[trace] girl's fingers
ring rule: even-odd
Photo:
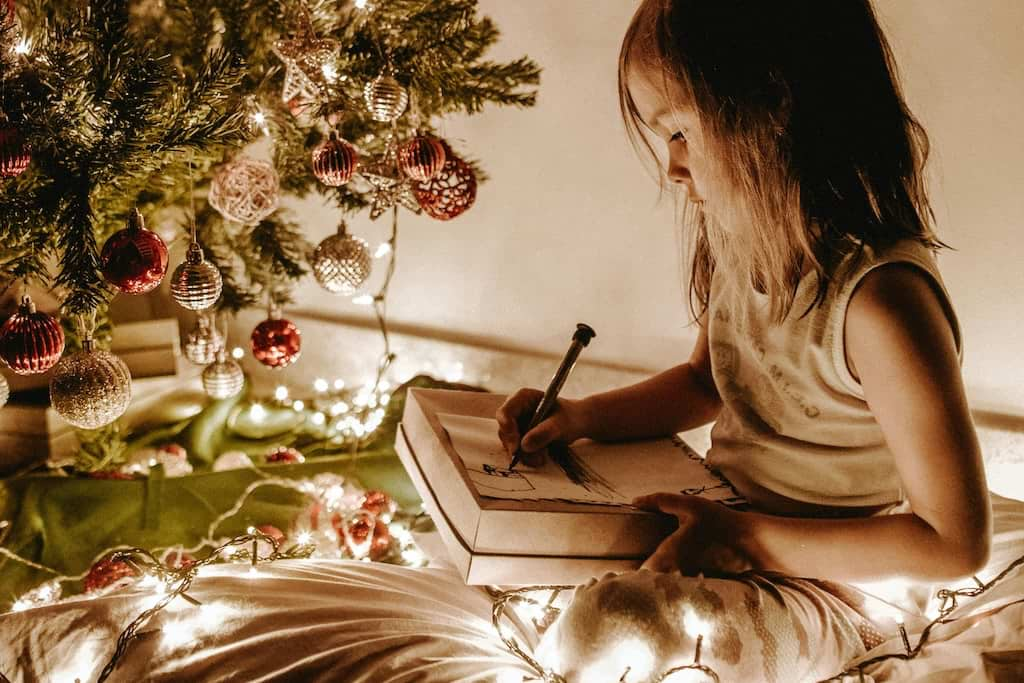
[[[521,445],[524,451],[529,452],[535,452],[544,448],[561,436],[562,430],[556,416],[544,420],[522,437]]]
[[[499,438],[506,451],[511,456],[519,446],[520,433],[519,424],[524,415],[531,415],[543,394],[535,389],[527,389],[523,388],[509,397],[496,412],[495,416],[499,427],[498,432]]]
[[[685,495],[665,492],[661,492],[637,497],[632,501],[632,505],[645,510],[659,511],[680,516],[688,516],[692,510],[694,497]]]
[[[640,568],[657,572],[666,573],[680,570],[682,554],[685,548],[688,529],[680,528],[663,541]]]

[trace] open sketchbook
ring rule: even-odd
[[[580,440],[571,445],[552,448],[549,456],[541,467],[517,466],[515,470],[508,470],[510,460],[497,435],[497,421],[491,418],[445,413],[439,413],[438,417],[478,494],[485,497],[516,500],[554,500],[611,505],[627,505],[637,496],[658,492],[687,493],[728,504],[743,503],[729,484],[706,466],[697,453],[679,439],[660,439],[611,444]]]

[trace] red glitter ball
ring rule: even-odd
[[[301,351],[301,334],[298,328],[290,321],[280,318],[269,318],[256,326],[251,335],[251,345],[253,356],[264,365],[274,368],[284,368],[293,363],[299,358]]]
[[[103,559],[93,564],[84,580],[84,589],[86,593],[109,587],[124,579],[137,576],[135,570],[126,562],[119,560]]]
[[[350,143],[337,137],[336,133],[331,133],[330,139],[318,146],[312,153],[312,163],[314,174],[323,184],[334,187],[343,185],[349,181],[353,175],[358,161],[358,153]]]
[[[371,560],[379,560],[388,554],[391,546],[392,540],[389,528],[382,520],[377,519],[373,527],[373,535],[370,546],[369,556]],[[348,531],[355,543],[364,543],[370,531],[370,522],[366,517],[362,516],[348,523]],[[345,535],[341,527],[342,519],[340,515],[335,515],[332,522],[339,537],[339,542],[342,547],[346,547]]]
[[[64,333],[58,320],[49,314],[36,311],[35,306],[29,297],[25,295],[17,312],[6,320],[0,328],[0,357],[15,373],[24,375],[43,373],[53,367],[59,360],[63,352],[65,340]]]
[[[9,126],[0,128],[0,177],[16,177],[26,170],[32,160],[29,148],[18,130]]]
[[[282,446],[267,454],[265,458],[266,462],[271,463],[285,463],[290,464],[301,463],[305,461],[305,457],[297,449]]]
[[[168,250],[162,239],[155,233],[144,228],[133,226],[114,233],[105,243],[100,255],[100,266],[104,278],[122,292],[128,294],[141,294],[151,291],[160,284],[168,268]]]
[[[397,507],[395,503],[387,493],[377,490],[369,490],[364,495],[363,500],[361,505],[362,509],[367,510],[379,517],[392,515]]]

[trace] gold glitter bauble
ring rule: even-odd
[[[189,245],[186,260],[176,268],[171,278],[170,287],[172,296],[179,305],[190,310],[203,310],[213,305],[220,296],[223,284],[221,275],[217,267],[205,259],[201,247],[194,242]]]
[[[390,74],[383,73],[364,86],[364,102],[373,119],[379,122],[392,122],[399,118],[408,105],[408,91]]]
[[[233,397],[241,391],[244,385],[244,374],[238,363],[222,356],[202,370],[202,381],[205,392],[213,399],[224,399]]]
[[[218,353],[223,347],[224,343],[223,337],[220,333],[209,321],[205,316],[200,316],[197,322],[197,326],[188,335],[183,350],[186,357],[192,363],[205,366],[215,361]]]
[[[91,340],[86,339],[83,351],[64,357],[54,368],[49,387],[51,404],[58,414],[70,424],[83,429],[97,429],[111,423],[124,413],[131,401],[131,377],[128,368],[120,358],[106,351],[93,348]]]
[[[317,282],[327,291],[334,294],[351,295],[366,281],[371,271],[371,257],[365,240],[347,234],[346,227],[342,222],[337,233],[326,238],[317,246],[310,258],[310,264]]]
[[[208,203],[228,220],[244,224],[257,224],[276,210],[278,206],[280,192],[278,175],[272,164],[240,155],[230,162],[221,167],[211,182],[208,198]]]

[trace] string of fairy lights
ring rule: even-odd
[[[515,638],[507,633],[504,624],[508,620],[510,607],[521,617],[525,617],[541,633],[556,621],[562,610],[554,603],[561,593],[574,589],[574,585],[554,585],[524,587],[498,592],[493,597],[492,624],[499,638],[510,652],[534,671],[535,675],[521,680],[548,683],[567,683],[560,673],[545,667],[527,652]],[[987,583],[972,576],[975,585],[957,589],[944,588],[937,591],[938,613],[921,631],[914,646],[902,620],[896,622],[903,651],[883,653],[857,663],[834,675],[816,683],[842,683],[852,676],[864,682],[868,667],[889,660],[912,660],[921,655],[936,627],[956,622],[967,617],[949,617],[959,606],[962,598],[975,598],[987,592],[1024,565],[1024,556],[1020,556]],[[690,612],[684,619],[684,627],[688,635],[694,638],[695,650],[692,663],[676,666],[647,679],[657,683],[689,683],[696,680],[720,682],[720,676],[713,668],[701,661],[702,647],[709,638],[713,626]],[[615,679],[609,679],[602,683],[628,683],[628,678],[634,667],[630,665]],[[1024,603],[1024,596],[1001,606]],[[694,674],[702,675],[701,679],[694,679]],[[980,618],[991,618],[991,614]]]

